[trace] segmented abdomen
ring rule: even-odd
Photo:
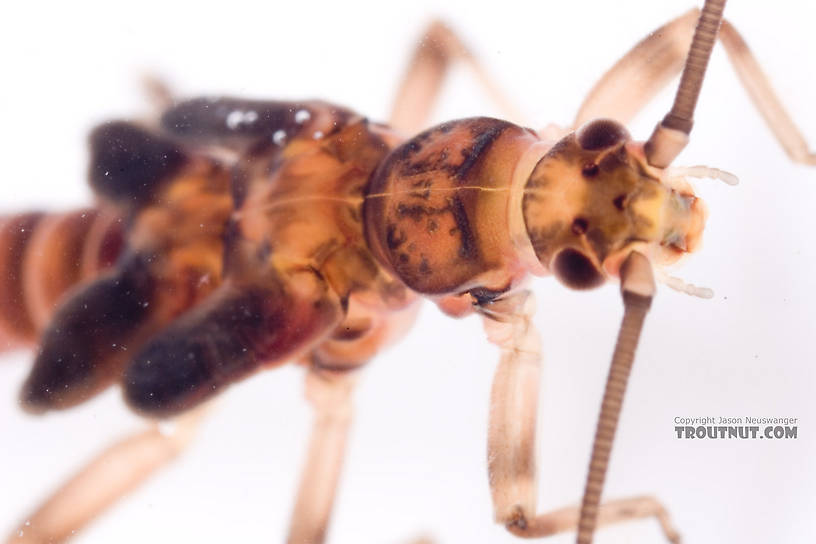
[[[35,343],[40,331],[46,326],[58,302],[67,291],[80,282],[94,277],[113,264],[122,249],[122,221],[113,212],[96,209],[84,209],[65,213],[47,213],[33,212],[0,217],[0,351]]]

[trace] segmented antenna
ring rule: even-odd
[[[654,293],[654,284],[650,264],[647,258],[633,252],[624,264],[621,273],[621,284],[625,310],[609,373],[593,445],[592,454],[579,518],[577,544],[590,544],[597,524],[602,491],[628,380],[641,330]],[[645,145],[646,158],[652,166],[666,168],[687,144],[693,123],[693,114],[712,49],[718,33],[726,0],[706,0],[697,25],[673,106],[655,130]],[[664,516],[658,516],[666,531],[669,527]],[[677,535],[669,531],[672,539],[678,539]]]
[[[645,145],[646,156],[649,163],[654,166],[664,168],[670,164],[687,144],[693,124],[693,115],[711,53],[718,33],[726,0],[706,0],[697,24],[680,83],[672,108],[656,128]]]
[[[649,259],[637,252],[632,252],[621,267],[621,290],[625,310],[609,372],[593,445],[592,454],[580,514],[577,537],[577,544],[591,544],[597,521],[602,491],[629,376],[643,324],[654,294],[655,286]],[[667,526],[664,519],[660,521],[664,523],[664,531]]]

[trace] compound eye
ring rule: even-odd
[[[551,268],[559,281],[568,287],[579,290],[591,289],[600,285],[604,282],[604,276],[600,270],[596,267],[588,257],[576,249],[569,248],[561,251],[554,257]]]
[[[580,146],[586,150],[598,150],[610,147],[631,138],[629,133],[625,127],[617,121],[610,119],[600,119],[589,122],[579,129],[577,133],[577,140]]]

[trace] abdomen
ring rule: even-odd
[[[80,282],[93,278],[114,263],[122,248],[122,223],[113,212],[96,209],[84,209],[66,213],[24,213],[0,218],[0,351],[36,342],[38,334],[48,323],[58,303],[69,290]]]

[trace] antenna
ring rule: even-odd
[[[645,145],[645,151],[648,162],[653,166],[661,168],[667,167],[688,143],[693,123],[693,115],[702,85],[708,63],[719,29],[726,0],[706,0],[697,24],[675,99],[671,110],[657,126]]]

